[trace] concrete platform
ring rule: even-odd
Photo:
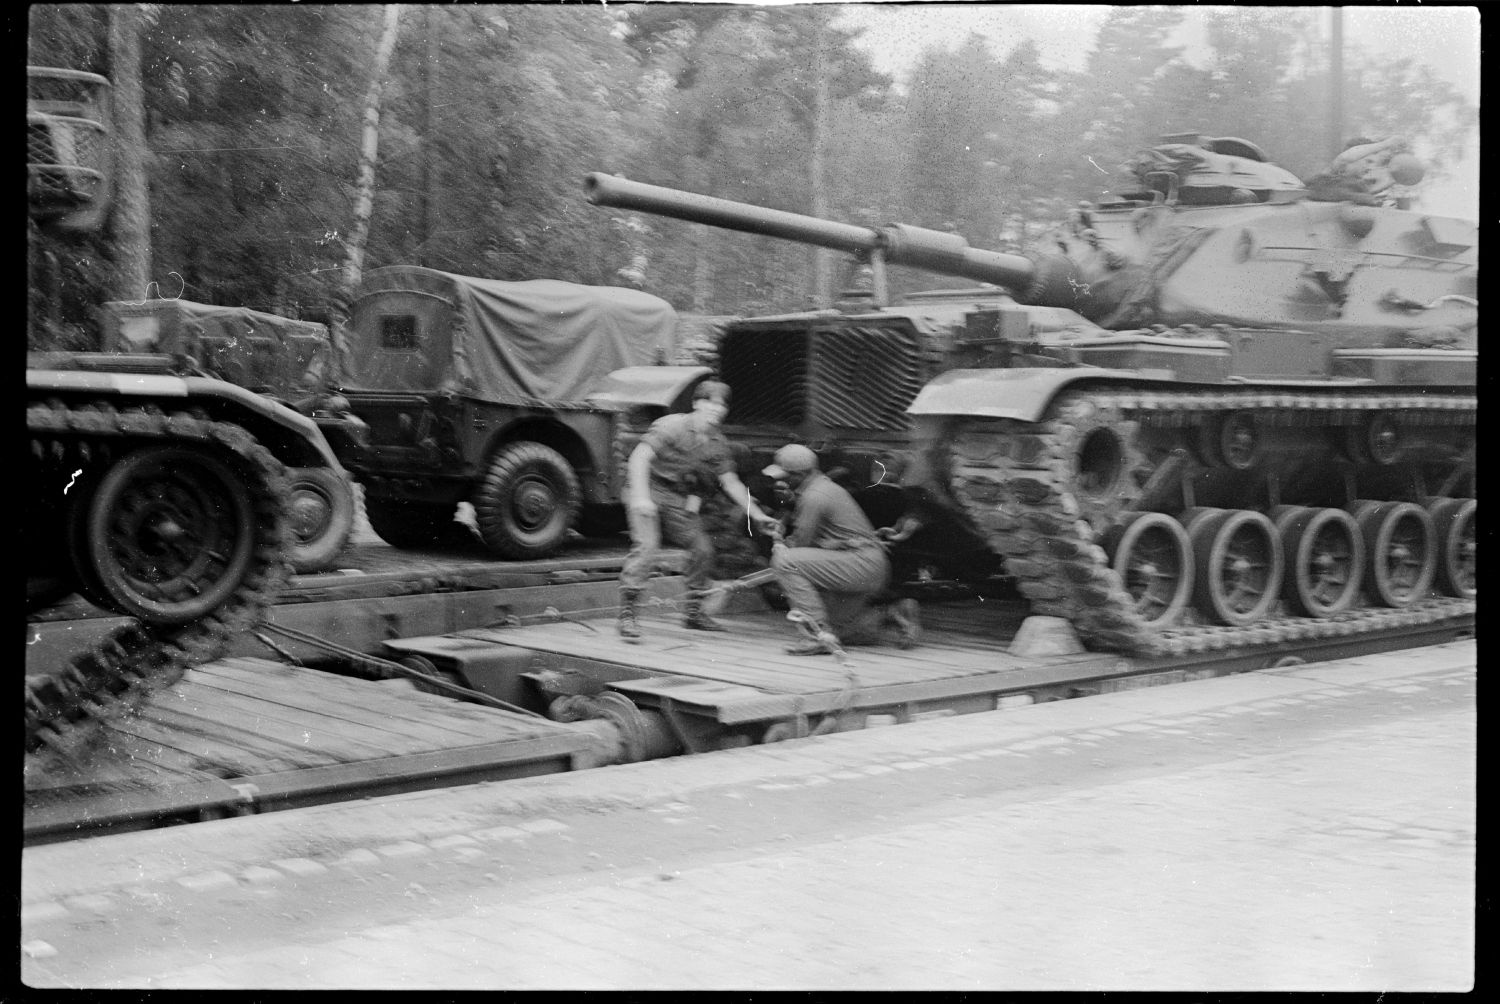
[[[1226,992],[1462,992],[1475,987],[1476,649],[1471,641],[711,754],[384,798],[26,849],[21,860],[21,978],[29,987],[145,989],[389,989],[1048,990]]]

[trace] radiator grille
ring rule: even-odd
[[[909,331],[868,325],[841,325],[796,329],[737,329],[730,327],[720,345],[720,372],[734,392],[727,422],[737,425],[771,424],[803,429],[860,429],[907,430],[909,422],[904,410],[921,387],[922,369],[917,335]]]
[[[855,326],[818,332],[814,349],[817,390],[816,417],[820,423],[832,427],[859,429],[907,429],[909,421],[904,412],[920,388],[921,367],[916,337],[908,332],[871,327]]]
[[[732,424],[766,424],[798,427],[803,424],[808,396],[808,332],[804,330],[736,330],[732,325],[719,345],[719,363],[721,378],[732,388],[731,407],[726,421]]]

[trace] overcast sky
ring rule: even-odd
[[[1023,37],[1037,42],[1045,66],[1080,69],[1110,6],[1073,4],[979,4],[932,2],[913,4],[885,3],[847,5],[847,15],[866,29],[862,42],[870,51],[878,68],[901,79],[924,47],[955,48],[973,31],[993,40],[993,51],[1001,56]],[[1375,53],[1410,57],[1427,64],[1477,106],[1480,88],[1479,15],[1477,7],[1420,6],[1343,7],[1345,47]],[[1431,212],[1478,218],[1478,149],[1471,149],[1451,181],[1431,184],[1422,191],[1422,207]],[[1187,46],[1185,54],[1191,60],[1195,41],[1202,38],[1200,9],[1189,8],[1183,34],[1172,41]],[[1320,20],[1327,32],[1327,13]]]

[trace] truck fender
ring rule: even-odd
[[[967,416],[1014,419],[1035,423],[1045,415],[1047,407],[1064,388],[1079,382],[1123,379],[1138,381],[1141,374],[1126,370],[1098,368],[1029,368],[957,369],[942,373],[924,386],[906,410],[912,416]]]
[[[643,406],[655,406],[671,410],[693,386],[712,375],[710,368],[699,366],[636,366],[618,369],[606,375],[586,400],[590,405],[600,408],[621,411]]]

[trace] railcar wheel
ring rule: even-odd
[[[1262,618],[1276,600],[1282,582],[1283,560],[1274,525],[1264,514],[1250,510],[1228,510],[1198,520],[1190,535],[1196,560],[1195,574],[1197,604],[1201,611],[1217,623],[1233,626],[1244,626]]]
[[[1119,576],[1126,591],[1134,600],[1136,612],[1146,627],[1164,626],[1175,622],[1187,604],[1192,593],[1193,573],[1192,551],[1187,532],[1179,522],[1163,513],[1141,512],[1131,515],[1108,535],[1105,549],[1111,556],[1111,565]]]
[[[1437,566],[1438,551],[1433,520],[1421,506],[1405,502],[1360,500],[1349,507],[1363,536],[1367,556],[1365,586],[1381,604],[1390,607],[1405,607],[1423,598],[1430,588]]]
[[[580,507],[582,491],[576,474],[561,453],[536,442],[516,442],[503,447],[494,457],[472,500],[480,536],[491,550],[507,558],[524,559],[539,558],[555,550],[562,543]]]
[[[1306,616],[1325,618],[1347,609],[1357,597],[1364,566],[1364,549],[1362,536],[1355,521],[1348,513],[1338,509],[1287,507],[1275,520],[1285,565],[1284,597],[1295,611]]]
[[[81,578],[98,590],[110,609],[155,624],[181,624],[206,616],[227,601],[251,571],[256,545],[256,518],[245,477],[223,458],[205,449],[154,445],[125,456],[104,474],[88,504]]]
[[[1440,588],[1449,595],[1473,600],[1477,597],[1476,577],[1477,499],[1437,499],[1427,507],[1434,526],[1439,551],[1437,577]]]

